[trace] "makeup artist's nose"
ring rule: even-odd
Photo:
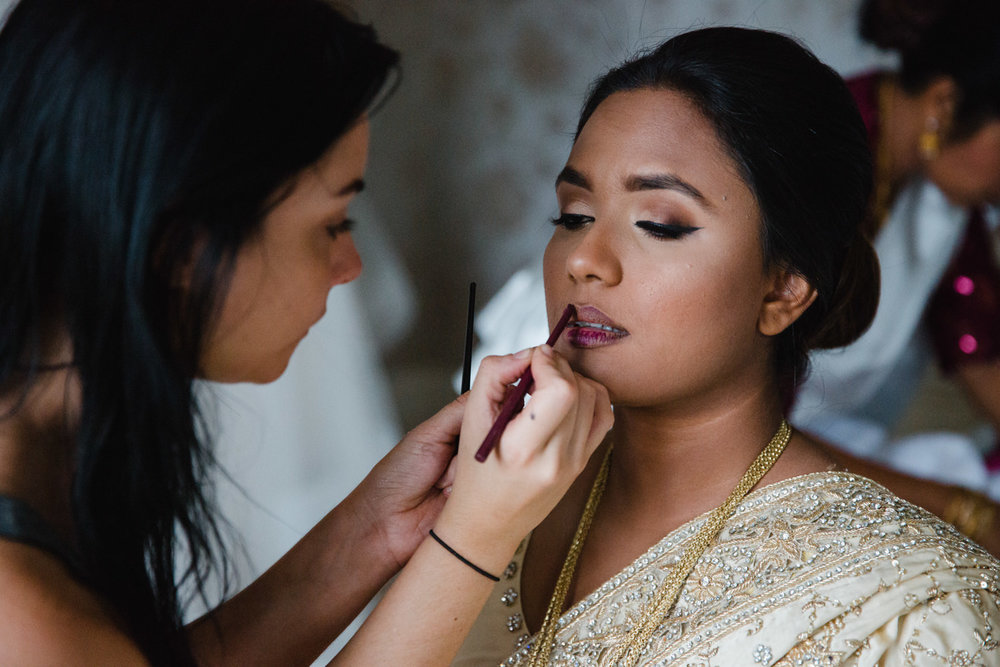
[[[567,256],[567,270],[570,278],[575,282],[600,281],[608,285],[617,285],[622,279],[622,266],[615,248],[614,234],[609,225],[603,225],[597,222],[591,224],[588,229],[577,232],[578,241]]]
[[[362,268],[362,261],[354,243],[349,233],[345,233],[332,245],[331,256],[330,287],[351,282],[360,275]]]

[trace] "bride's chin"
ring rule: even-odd
[[[641,389],[636,382],[636,378],[641,376],[641,372],[637,374],[633,368],[623,368],[605,363],[599,364],[587,359],[583,356],[571,352],[565,356],[575,372],[604,386],[609,394],[610,401],[613,406],[620,405],[624,407],[642,407],[656,402],[656,396],[637,395],[637,389]]]
[[[614,406],[619,405],[624,406],[630,404],[633,397],[629,396],[628,388],[623,385],[621,377],[608,377],[601,374],[596,374],[592,376],[582,371],[579,371],[581,375],[589,378],[602,385],[608,391],[610,403]]]

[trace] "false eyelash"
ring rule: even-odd
[[[578,229],[584,225],[595,220],[593,216],[578,214],[563,213],[558,217],[551,220],[552,225],[563,227],[568,230],[573,230]]]
[[[680,239],[702,228],[688,225],[659,223],[644,220],[635,222],[636,226],[655,238],[667,240],[673,240]]]

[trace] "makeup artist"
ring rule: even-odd
[[[282,374],[297,344],[323,313],[329,289],[356,278],[362,266],[350,235],[349,202],[362,187],[369,133],[367,114],[396,66],[397,54],[321,0],[22,0],[0,33],[0,583],[0,664],[302,664],[313,660],[394,574],[398,577],[359,632],[334,661],[346,664],[444,664],[451,658],[521,538],[556,504],[613,421],[605,389],[578,375],[547,346],[485,361],[470,392],[409,433],[347,498],[254,584],[186,628],[180,620],[188,594],[203,595],[207,575],[226,561],[213,550],[219,534],[204,483],[212,458],[192,380],[269,382]],[[531,407],[514,419],[484,465],[471,458],[498,412],[508,385],[530,366],[536,382]]]

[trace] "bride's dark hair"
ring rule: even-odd
[[[156,664],[194,664],[183,630],[178,578],[201,593],[213,563],[218,531],[202,485],[211,456],[201,437],[200,413],[192,388],[208,327],[224,295],[236,250],[257,228],[272,201],[300,171],[310,165],[372,105],[397,63],[397,53],[379,44],[371,28],[354,23],[323,0],[21,0],[0,34],[0,390],[17,408],[41,373],[45,348],[54,336],[68,336],[83,403],[67,434],[75,449],[72,493],[75,539],[87,583],[108,601],[146,655]]]
[[[782,266],[802,276],[817,290],[818,298],[795,323],[777,336],[774,359],[781,389],[787,399],[805,374],[809,349],[839,347],[853,342],[872,323],[880,289],[877,257],[861,228],[872,187],[872,161],[863,124],[855,103],[841,77],[793,39],[773,32],[733,27],[715,27],[684,33],[608,72],[594,83],[584,105],[577,129],[577,136],[600,103],[614,93],[639,89],[664,89],[682,92],[710,121],[755,198],[762,213],[762,245],[767,266]]]

